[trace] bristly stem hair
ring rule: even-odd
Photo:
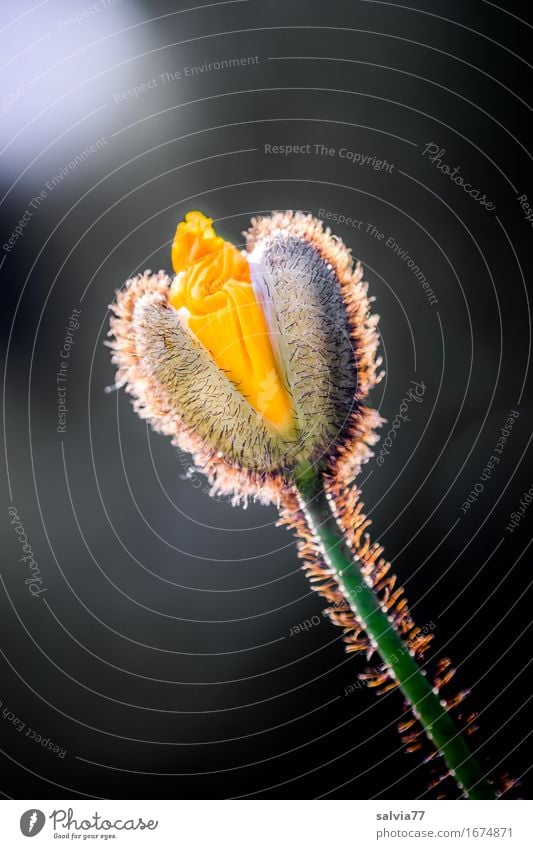
[[[302,464],[296,473],[295,482],[301,505],[310,528],[319,543],[326,563],[334,573],[339,586],[352,610],[363,627],[371,644],[379,654],[387,667],[389,675],[397,684],[435,749],[440,753],[463,796],[469,799],[496,799],[497,794],[449,712],[441,702],[438,692],[431,685],[410,649],[384,609],[376,593],[360,568],[359,559],[348,543],[334,515],[321,473],[309,464]]]

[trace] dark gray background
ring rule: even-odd
[[[20,92],[2,116],[2,245],[44,184],[100,136],[106,141],[51,190],[10,252],[1,251],[4,346],[7,366],[5,428],[9,481],[5,503],[1,603],[2,793],[16,797],[296,797],[415,798],[425,793],[430,774],[417,756],[404,754],[395,726],[404,709],[397,693],[381,698],[364,689],[343,695],[366,665],[363,658],[344,655],[339,633],[327,620],[293,637],[289,631],[324,608],[298,567],[294,543],[271,509],[252,505],[245,511],[208,497],[202,479],[185,480],[187,460],[135,416],[125,393],[104,393],[115,377],[104,341],[114,292],[130,274],[149,268],[170,270],[170,245],[176,224],[191,207],[213,216],[221,233],[237,243],[252,214],[277,209],[326,210],[372,223],[407,251],[429,280],[439,302],[432,307],[407,264],[365,229],[332,226],[363,262],[379,315],[387,376],[371,400],[392,421],[413,378],[427,387],[381,468],[373,460],[360,479],[374,530],[405,587],[418,623],[437,625],[436,654],[450,654],[458,666],[457,687],[471,686],[468,708],[480,711],[482,755],[528,784],[531,680],[528,637],[531,515],[528,511],[513,534],[505,527],[531,483],[531,413],[528,386],[530,315],[525,285],[531,269],[531,231],[516,196],[533,193],[527,124],[531,86],[531,23],[525,3],[417,1],[416,8],[376,2],[238,2],[207,4],[129,2],[101,5],[78,22],[64,22],[91,4],[51,1],[32,10],[29,1],[12,8],[0,37],[5,61],[2,98]],[[348,149],[389,161],[392,174],[334,157],[265,155],[264,145],[298,143]],[[67,318],[74,308],[83,310],[69,363],[67,433],[57,434],[56,378]],[[46,594],[31,598],[7,508],[16,505],[42,573]],[[460,507],[480,478],[511,409],[520,413],[499,463],[477,503],[464,515]],[[444,160],[496,204],[493,212],[481,207],[421,154],[430,141],[445,149]],[[183,68],[247,55],[260,57],[256,64],[184,77]],[[67,752],[62,759],[16,730],[8,711]],[[140,95],[117,102],[116,96],[153,78],[160,82]],[[163,85],[159,74],[183,74]]]

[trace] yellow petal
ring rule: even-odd
[[[169,300],[172,306],[183,311],[188,328],[208,351],[215,362],[253,407],[271,424],[287,436],[294,435],[294,418],[292,402],[275,358],[264,313],[254,294],[247,260],[232,244],[217,236],[212,226],[212,221],[199,212],[190,212],[178,226],[172,249],[172,263],[177,276],[171,287]]]

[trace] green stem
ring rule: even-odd
[[[321,475],[310,465],[301,465],[295,479],[301,503],[310,526],[320,543],[327,563],[336,573],[341,589],[382,659],[387,665],[430,740],[441,754],[457,784],[468,799],[496,799],[496,794],[462,734],[434,691],[400,634],[382,608],[379,599],[367,582],[333,514],[325,492]]]

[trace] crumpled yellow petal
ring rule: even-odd
[[[251,283],[250,272],[247,260],[233,245],[217,236],[212,226],[212,221],[199,212],[190,212],[178,226],[172,249],[172,261],[176,276],[170,290],[169,301],[174,308],[182,312],[187,327],[210,353],[214,361],[252,406],[268,422],[288,437],[294,436],[295,422],[291,396],[287,390],[280,365],[276,360],[269,334],[269,330],[261,304],[257,300]]]

